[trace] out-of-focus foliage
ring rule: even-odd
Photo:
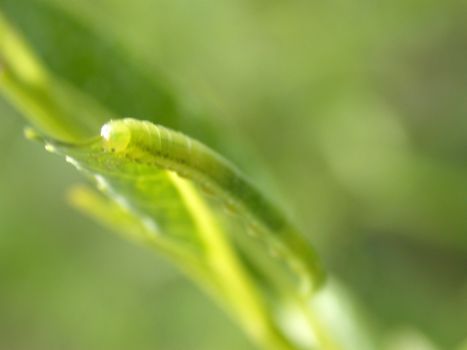
[[[319,249],[330,270],[351,287],[380,331],[388,336],[388,349],[417,344],[426,347],[452,348],[464,340],[467,321],[467,85],[467,35],[466,6],[460,2],[419,1],[345,2],[236,0],[224,1],[122,1],[0,0],[0,6],[56,74],[110,107],[115,114],[148,119],[189,133],[235,160],[252,174],[260,173],[259,158],[275,177],[266,178],[260,186],[273,192],[272,182],[282,191],[275,196],[289,203],[290,212]],[[0,126],[1,165],[0,200],[0,346],[8,349],[45,348],[145,349],[155,347],[175,349],[248,349],[242,335],[162,261],[110,237],[68,208],[61,199],[68,185],[78,179],[69,169],[22,139],[20,118],[2,100]],[[250,144],[257,154],[254,158],[236,145]]]

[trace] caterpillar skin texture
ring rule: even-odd
[[[187,178],[192,180],[201,185],[209,187],[216,191],[222,192],[235,199],[239,202],[231,205],[240,204],[257,215],[270,230],[279,231],[285,228],[287,224],[276,209],[272,207],[268,203],[240,173],[233,165],[201,143],[183,134],[148,122],[131,119],[115,120],[104,125],[101,132],[106,150],[122,154],[130,154],[142,161],[151,161],[163,168],[172,170]]]
[[[209,187],[212,192],[221,194],[234,209],[246,214],[252,213],[254,218],[277,238],[281,244],[308,260],[304,267],[310,273],[314,276],[322,276],[315,254],[307,242],[287,221],[276,208],[269,203],[230,162],[201,143],[183,134],[149,122],[132,119],[123,119],[109,122],[102,127],[101,134],[106,149],[117,154],[131,154],[135,158],[141,160],[147,160],[161,167],[175,171],[180,175],[190,179],[204,187]],[[315,279],[314,284],[318,283]]]

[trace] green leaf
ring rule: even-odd
[[[69,144],[46,139],[46,149],[58,153],[93,181],[102,194],[109,199],[104,220],[118,222],[122,216],[132,223],[123,225],[132,236],[143,242],[153,245],[163,251],[177,264],[196,278],[223,302],[247,324],[250,331],[266,323],[273,323],[277,315],[267,315],[273,305],[262,305],[264,300],[279,300],[293,294],[307,296],[322,280],[322,271],[313,251],[309,245],[280,214],[231,164],[202,144],[182,134],[148,122],[131,119],[110,121],[101,128],[101,136],[83,144]],[[92,205],[87,210],[95,215],[103,212]],[[79,195],[75,195],[82,206],[87,204]],[[256,338],[266,330],[254,330]]]
[[[113,113],[94,99],[48,71],[6,20],[0,17],[0,53],[3,65],[1,84],[3,92],[35,125],[39,132],[29,128],[25,136],[42,140],[47,150],[59,154],[87,177],[98,191],[85,187],[74,188],[69,197],[77,207],[131,239],[153,248],[167,257],[211,295],[232,315],[257,344],[266,349],[308,349],[315,346],[321,349],[364,349],[363,345],[352,346],[348,336],[340,337],[326,321],[326,313],[334,313],[326,304],[312,305],[312,296],[323,280],[323,271],[310,245],[271,201],[263,196],[237,168],[220,155],[198,141],[178,132],[150,122],[133,119],[116,119]],[[103,119],[114,118],[102,126],[100,136],[91,137]]]

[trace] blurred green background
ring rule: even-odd
[[[461,1],[401,0],[386,1],[182,0],[0,0],[0,9],[16,25],[52,72],[95,98],[120,116],[154,120],[196,136],[238,163],[247,174],[280,203],[317,248],[329,271],[347,285],[387,349],[455,349],[467,336],[467,4]],[[219,308],[162,259],[107,232],[69,207],[66,201],[66,189],[81,180],[72,168],[22,137],[25,120],[2,97],[0,107],[0,349],[251,349],[249,342]]]

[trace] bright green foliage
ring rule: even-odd
[[[336,349],[333,338],[325,328],[321,327],[309,308],[308,301],[322,279],[322,272],[318,262],[308,244],[269,202],[263,198],[231,164],[202,144],[186,136],[152,123],[129,119],[112,121],[102,126],[100,138],[72,144],[37,134],[31,130],[26,131],[27,137],[43,139],[46,150],[61,154],[66,160],[91,179],[107,199],[100,198],[86,190],[75,191],[72,197],[75,203],[102,221],[109,223],[134,239],[158,249],[196,280],[234,316],[257,343],[267,349],[297,349],[297,340],[284,329],[283,312],[290,302],[297,304],[294,313],[303,313],[302,318],[315,335],[305,346],[309,347],[314,342],[323,348]],[[4,88],[10,98],[24,110],[30,118],[53,137],[71,140],[81,138],[89,127],[74,128],[80,123],[68,120],[70,110],[98,111],[97,103],[60,83],[44,70],[22,41],[6,22],[2,21],[2,48],[5,60]],[[17,64],[15,57],[20,57],[29,64]]]
[[[148,256],[143,267],[134,262],[141,256],[129,245],[120,245],[131,252],[121,260],[111,237],[100,238],[98,230],[59,202],[60,190],[83,173],[89,184],[71,189],[69,201],[90,216],[161,254],[205,289],[259,345],[267,349],[391,349],[454,349],[465,339],[466,309],[466,173],[465,34],[465,4],[450,2],[405,0],[370,2],[243,1],[137,0],[0,0],[1,9],[26,38],[30,47],[6,21],[0,20],[0,88],[13,107],[0,100],[1,163],[0,230],[1,289],[0,294],[0,348],[63,348],[107,349],[150,348],[244,349],[248,346],[240,334],[224,337],[221,330],[230,328],[207,314],[217,308],[196,308],[196,297],[187,292],[185,302],[175,293],[194,289],[178,277],[165,291],[133,287],[135,280],[154,287],[169,266]],[[20,126],[14,109],[22,111],[34,128],[26,135],[43,139],[47,147],[80,169],[74,172],[56,157],[37,156],[32,145],[18,138]],[[371,315],[371,326],[360,330],[362,314],[334,277],[350,285]],[[322,273],[307,239],[314,243],[332,273],[314,294]],[[99,268],[107,263],[117,274],[107,280]],[[301,226],[298,232],[286,219],[285,208]],[[32,335],[23,347],[14,343],[26,333]],[[383,341],[372,345],[366,333],[371,333]],[[249,142],[262,156],[257,158],[246,146]],[[267,163],[269,172],[263,171],[258,158]],[[270,174],[280,186],[270,186]],[[277,188],[287,191],[282,196],[275,193]],[[195,158],[189,149],[196,144]]]
[[[108,222],[131,237],[161,250],[218,298],[231,313],[239,317],[248,331],[264,345],[281,348],[281,337],[274,334],[279,332],[278,320],[282,301],[290,299],[307,300],[322,278],[322,271],[308,244],[254,188],[243,177],[232,165],[200,143],[186,136],[148,122],[127,119],[108,122],[102,127],[100,138],[81,144],[66,144],[51,140],[44,140],[46,150],[61,154],[70,163],[90,178],[110,202],[101,207],[105,214],[95,208],[96,198],[86,199],[89,193],[75,192],[72,199],[91,214]],[[129,220],[127,224],[120,224],[122,216]],[[28,137],[39,137],[29,130]]]
[[[92,181],[101,194],[82,187],[72,190],[70,198],[76,206],[127,236],[164,254],[218,301],[238,322],[259,346],[266,349],[308,349],[315,346],[321,349],[365,349],[367,341],[359,335],[357,321],[352,319],[351,312],[342,314],[339,318],[352,320],[344,326],[326,321],[329,304],[336,303],[335,286],[326,288],[323,305],[313,305],[313,292],[317,290],[323,279],[323,271],[310,245],[272,204],[258,192],[236,168],[221,156],[196,140],[175,131],[144,121],[133,119],[112,120],[101,127],[101,136],[93,138],[84,137],[92,132],[90,112],[111,115],[90,98],[60,82],[44,69],[13,29],[3,19],[0,44],[5,57],[4,91],[46,135],[31,129],[26,130],[26,136],[44,142],[46,150],[59,154]],[[15,65],[14,57],[22,57],[29,65]],[[75,117],[80,110],[85,111],[84,119]],[[82,125],[81,120],[90,121]]]

